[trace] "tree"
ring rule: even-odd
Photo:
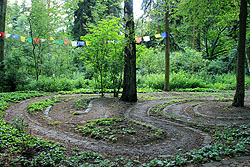
[[[0,32],[5,32],[5,26],[6,12],[7,4],[7,0],[0,0]],[[0,71],[3,71],[4,67],[4,62],[3,64],[4,58],[4,38],[0,38]]]
[[[112,16],[119,17],[121,12],[121,0],[104,0],[106,1],[100,0],[83,0],[78,3],[78,7],[74,12],[74,22],[72,27],[72,31],[73,37],[75,40],[79,40],[81,36],[85,36],[89,31],[88,32],[89,25],[93,23],[97,23],[99,20],[104,19],[109,16]]]
[[[42,74],[41,67],[43,65],[45,54],[45,49],[49,46],[50,46],[49,42],[47,43],[43,43],[38,39],[45,39],[50,42],[50,37],[54,31],[55,31],[60,28],[62,19],[59,14],[61,11],[58,4],[55,1],[52,5],[49,1],[45,0],[42,0],[38,1],[32,1],[32,6],[27,17],[28,19],[29,29],[29,33],[31,37],[29,42],[32,44],[32,56],[34,63],[36,80],[39,80],[39,76]]]
[[[125,0],[124,3],[124,18],[126,23],[125,24],[125,45],[124,58],[125,62],[124,71],[124,77],[123,90],[121,98],[122,101],[131,102],[135,102],[137,101],[137,97],[136,78],[136,53],[135,36],[134,25],[133,6],[133,0]]]
[[[245,67],[244,69],[245,63],[245,51],[246,33],[246,29],[247,11],[247,0],[241,0],[240,7],[240,12],[239,17],[240,23],[239,40],[238,44],[237,67],[236,77],[237,81],[236,86],[236,91],[232,105],[236,107],[244,107],[245,89]]]
[[[165,74],[164,87],[164,91],[169,91],[170,89],[169,79],[170,73],[170,45],[169,38],[168,36],[165,40]],[[169,25],[169,9],[168,4],[169,6],[168,0],[166,0],[166,5],[165,9],[166,7],[165,16],[165,30],[169,37],[170,32]]]
[[[104,20],[98,21],[97,25],[91,24],[89,29],[90,33],[83,37],[81,37],[81,40],[86,41],[89,45],[85,48],[84,48],[80,59],[84,60],[86,66],[91,68],[95,73],[94,78],[100,83],[101,93],[103,97],[104,94],[105,83],[111,83],[107,80],[112,80],[112,87],[114,91],[114,96],[118,97],[118,92],[120,88],[122,77],[121,73],[123,72],[123,64],[124,64],[122,59],[123,53],[124,40],[124,36],[119,34],[121,31],[121,26],[119,22],[120,20],[116,18],[112,18],[114,19]]]

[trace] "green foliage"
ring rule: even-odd
[[[132,128],[126,125],[126,121],[122,119],[114,117],[112,118],[105,118],[92,121],[88,121],[88,122],[86,125],[77,127],[77,130],[85,136],[89,136],[92,138],[98,139],[100,140],[116,142],[118,139],[117,135],[119,134],[128,135],[132,135],[136,133],[136,131]]]
[[[172,104],[179,103],[187,101],[187,99],[182,99],[184,100],[176,100],[170,101],[166,103],[161,104],[153,107],[150,112],[150,115],[154,115],[159,116],[157,115],[162,115],[162,111],[168,106]]]
[[[196,149],[192,151],[182,154],[178,153],[174,156],[172,160],[164,160],[156,159],[152,160],[148,163],[144,163],[142,166],[146,167],[167,166],[171,167],[176,166],[183,166],[187,165],[188,161],[190,163],[197,164],[222,160],[222,157],[226,156],[230,156],[231,157],[237,155],[235,154],[245,153],[247,147],[250,143],[250,134],[245,130],[250,127],[248,126],[250,125],[244,125],[239,128],[230,127],[219,130],[219,129],[212,130],[214,137],[213,137],[215,141],[213,144],[205,146],[200,149]]]
[[[111,19],[98,21],[97,25],[90,25],[89,31],[91,32],[80,39],[88,42],[88,47],[84,51],[81,58],[84,62],[86,66],[92,69],[95,73],[94,77],[96,81],[100,84],[100,88],[103,96],[103,90],[105,87],[105,81],[112,80],[111,86],[114,90],[114,92],[118,92],[121,86],[124,61],[123,62],[124,42],[124,35],[119,35],[121,29],[120,20],[116,18]]]
[[[140,75],[150,74],[163,73],[164,71],[164,69],[165,53],[161,52],[160,53],[158,48],[147,48],[143,45],[138,45],[136,46],[137,58],[137,67]]]
[[[170,84],[171,90],[175,90],[186,91],[188,90],[193,91],[208,91],[227,90],[234,90],[236,85],[236,78],[235,74],[231,73],[219,75],[210,75],[202,73],[191,74],[183,71],[181,71],[177,73],[172,72],[171,74],[170,72]],[[155,89],[159,89],[163,90],[164,82],[164,74],[149,74],[151,75],[139,76],[137,80],[138,87],[147,88],[147,87]],[[250,77],[246,76],[245,82],[246,86],[250,84]]]
[[[198,52],[188,47],[184,49],[184,52],[175,52],[170,56],[171,64],[171,71],[175,72],[184,71],[190,73],[195,73],[203,71],[206,71],[208,62],[208,60],[204,59],[201,52]]]
[[[93,98],[81,98],[81,99],[74,101],[74,105],[77,110],[84,109],[86,109],[87,108],[89,103]]]
[[[55,102],[56,103],[61,101],[61,99],[59,99],[59,96],[54,96],[56,97],[46,99],[39,101],[29,104],[28,109],[27,109],[30,114],[38,113],[36,112],[42,111],[46,108],[50,106],[53,106]]]

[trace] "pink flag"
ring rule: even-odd
[[[143,38],[144,37],[137,37],[136,40],[137,44],[138,43],[142,42]]]

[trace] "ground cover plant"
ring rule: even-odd
[[[60,96],[53,96],[55,97],[46,99],[36,102],[29,104],[28,109],[27,109],[30,114],[34,114],[40,111],[42,111],[48,107],[51,106],[55,105],[53,104],[59,102],[62,100],[58,97]]]
[[[84,109],[86,109],[87,108],[90,101],[94,99],[92,98],[81,98],[81,99],[74,101],[74,105],[77,110]]]
[[[21,120],[17,120],[11,124],[6,122],[3,118],[0,121],[0,155],[1,153],[0,164],[3,166],[7,166],[11,165],[16,166],[94,166],[142,166],[146,167],[155,166],[182,166],[222,160],[224,158],[250,154],[248,150],[250,146],[250,135],[249,133],[250,125],[233,126],[223,127],[196,127],[210,133],[212,137],[212,142],[204,147],[183,153],[177,153],[171,156],[171,158],[158,158],[154,159],[149,162],[145,162],[138,160],[131,161],[123,158],[122,157],[112,161],[105,159],[105,157],[99,154],[91,152],[82,152],[77,149],[71,150],[61,144],[31,136],[26,130],[27,126]],[[119,136],[131,136],[136,135],[137,131],[133,128],[129,128],[128,124],[139,125],[151,130],[152,131],[151,135],[156,138],[161,137],[163,134],[162,130],[153,128],[153,126],[132,120],[130,121],[115,117],[113,118],[107,118],[90,121],[85,126],[81,125],[77,128],[81,134],[85,134],[96,139],[115,143],[119,140]],[[14,100],[15,98],[18,103],[23,97],[23,99],[42,95],[37,92],[28,92],[26,93],[18,93],[19,95],[12,93],[7,93],[1,96],[6,97],[5,102]],[[220,94],[222,93],[211,93],[207,94],[199,93],[190,98],[206,96],[215,96],[217,101],[230,96],[230,93]],[[174,103],[181,103],[183,100],[173,100],[168,103],[164,103],[155,108],[158,110]],[[143,96],[156,97],[155,93]],[[180,98],[179,94],[171,97]],[[126,126],[120,124],[123,122]]]
[[[152,126],[144,124],[134,121],[130,121],[120,118],[113,117],[111,118],[105,118],[92,121],[87,121],[87,123],[86,124],[82,126],[78,125],[76,129],[78,131],[83,135],[86,136],[99,140],[115,142],[117,142],[117,140],[122,140],[122,136],[136,135],[138,133],[136,130],[135,125],[144,126],[150,130],[152,130],[151,135],[153,137],[157,138],[163,135],[163,131],[159,129],[153,128]]]

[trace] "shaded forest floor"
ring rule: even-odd
[[[161,159],[174,157],[174,155],[202,148],[207,145],[215,143],[213,136],[215,129],[222,129],[229,126],[238,127],[249,124],[250,118],[250,92],[246,92],[246,106],[243,108],[236,108],[231,106],[234,92],[214,93],[202,93],[159,92],[155,93],[146,93],[138,94],[138,103],[126,103],[121,101],[117,98],[113,98],[109,94],[104,98],[100,98],[98,94],[84,95],[77,94],[67,95],[59,95],[61,101],[43,111],[33,114],[28,113],[27,109],[30,104],[45,99],[53,97],[55,95],[34,98],[26,100],[16,104],[11,104],[4,116],[5,120],[12,122],[18,118],[22,118],[25,124],[29,125],[27,129],[32,135],[46,139],[55,141],[63,144],[72,150],[89,151],[100,153],[106,158],[114,161],[118,158],[143,162],[148,162],[156,157]],[[90,99],[88,105],[82,108],[77,108],[75,102],[81,98]],[[246,129],[250,132],[250,128]]]

